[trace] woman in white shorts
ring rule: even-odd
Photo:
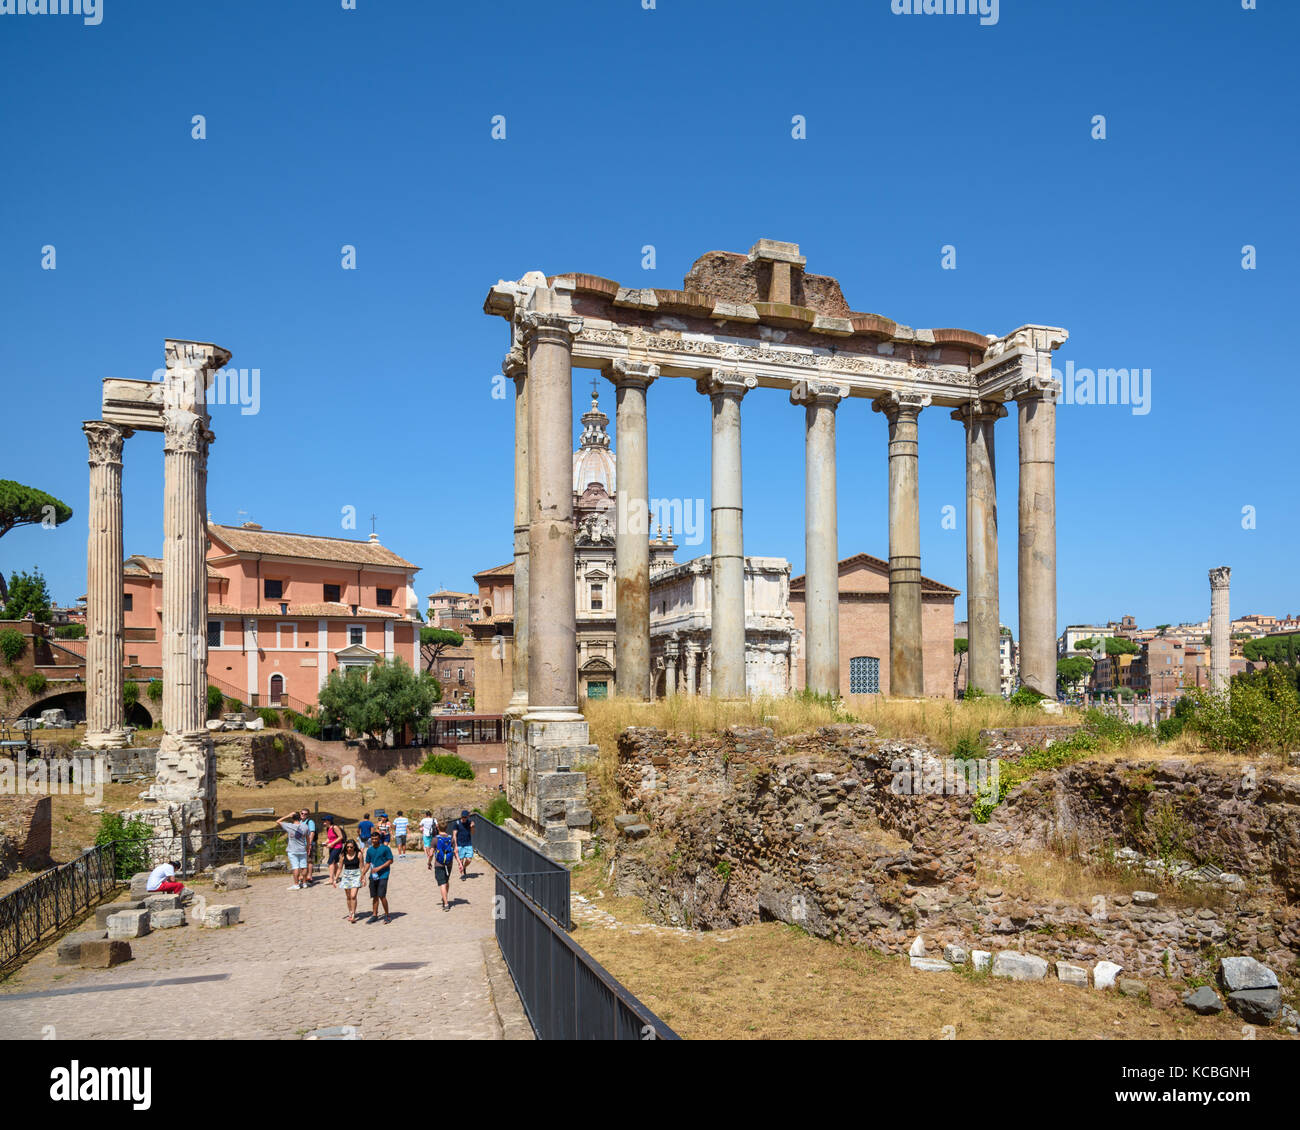
[[[347,920],[354,924],[359,889],[361,885],[361,875],[362,857],[356,841],[350,838],[344,845],[341,857],[340,888],[344,891],[348,909]]]

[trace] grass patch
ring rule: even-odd
[[[472,780],[474,776],[474,769],[468,762],[454,754],[432,754],[419,768],[418,772],[444,775],[463,780]]]

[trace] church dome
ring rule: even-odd
[[[573,453],[573,492],[580,495],[593,483],[599,483],[610,496],[614,495],[616,488],[615,474],[616,462],[607,430],[608,416],[599,410],[597,387],[593,379],[591,409],[581,417],[583,426],[579,448]]]

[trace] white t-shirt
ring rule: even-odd
[[[147,884],[147,891],[157,891],[163,882],[174,878],[175,869],[167,862],[156,867],[150,874]]]
[[[436,821],[431,817],[427,816],[421,819],[420,825],[421,832],[424,837],[431,837],[433,834],[433,829]]]

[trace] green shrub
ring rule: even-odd
[[[267,727],[276,728],[283,728],[283,723],[279,713],[272,709],[263,707],[257,711],[257,715]]]
[[[133,681],[126,681],[123,686],[123,702],[125,707],[128,711],[139,701],[139,687],[137,683]]]
[[[1225,693],[1215,694],[1193,690],[1186,697],[1189,701],[1186,725],[1215,748],[1235,752],[1287,751],[1300,745],[1300,697],[1294,681],[1285,669],[1271,665],[1263,671],[1234,676]]]
[[[22,655],[26,647],[26,640],[22,633],[13,628],[0,631],[0,653],[11,667]]]
[[[30,695],[37,695],[45,690],[48,681],[46,676],[39,672],[35,672],[26,677],[25,683],[26,687]]]
[[[439,774],[461,779],[470,780],[474,777],[473,767],[465,760],[454,754],[431,754],[427,760],[420,766],[419,772]]]
[[[163,693],[163,682],[159,679],[151,678],[146,688],[146,695],[152,701],[157,702],[161,700]]]
[[[86,629],[84,624],[71,624],[55,628],[54,635],[56,638],[67,639],[80,639],[86,637]]]
[[[208,685],[206,695],[207,709],[208,715],[214,715],[221,712],[224,701],[224,696],[220,689],[214,686]]]
[[[222,701],[215,710],[227,713],[243,713],[245,710],[244,704],[238,699],[230,697],[224,697]]]
[[[951,747],[950,754],[951,758],[964,760],[971,759],[981,759],[987,756],[987,752],[976,737],[970,734],[962,734]]]
[[[1032,688],[1028,686],[1021,686],[1008,699],[1009,704],[1016,706],[1033,706],[1042,701],[1046,696]]]
[[[115,843],[115,874],[117,879],[129,879],[139,872],[151,869],[152,865],[148,843],[153,837],[153,828],[141,818],[133,816],[128,821],[122,813],[101,813],[100,823],[95,840],[96,845]]]
[[[292,711],[288,711],[286,715],[290,725],[294,730],[309,737],[319,738],[322,730],[321,724],[317,718]]]
[[[498,793],[493,798],[491,802],[484,810],[484,814],[490,822],[499,826],[504,824],[507,819],[512,816],[512,807],[504,794]]]

